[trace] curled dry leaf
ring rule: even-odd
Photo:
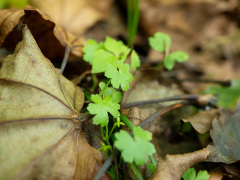
[[[238,109],[237,110],[232,116],[228,111],[222,109],[221,114],[221,116],[214,119],[212,125],[212,129],[210,132],[212,138],[214,143],[214,145],[210,145],[206,148],[208,148],[210,152],[210,154],[207,160],[209,161],[216,162],[223,162],[229,164],[240,160],[240,133],[239,129],[240,125],[240,113]]]
[[[75,0],[67,1],[69,0],[39,1],[35,1],[33,0],[29,2],[34,5],[37,9],[27,5],[24,10],[0,10],[0,47],[5,47],[9,50],[14,50],[15,46],[21,39],[21,35],[17,31],[17,26],[21,17],[22,17],[22,23],[27,24],[44,55],[51,60],[58,59],[62,59],[64,55],[64,51],[66,47],[70,47],[71,53],[77,56],[82,56],[82,47],[85,42],[84,38],[82,37],[84,32],[98,21],[103,19],[107,16],[112,0],[104,0],[100,1],[88,0]]]
[[[80,88],[76,86],[61,75],[54,67],[48,59],[44,57],[36,43],[27,26],[22,29],[23,39],[16,47],[14,54],[8,56],[1,60],[0,79],[0,147],[1,151],[0,156],[0,173],[2,179],[64,179],[92,179],[102,163],[103,159],[101,153],[89,145],[85,138],[77,120],[73,121],[78,117],[84,101],[84,95]]]
[[[208,149],[206,148],[204,148],[204,149],[189,153],[187,153],[179,155],[167,155],[163,161],[159,162],[159,163],[154,174],[151,178],[150,180],[166,179],[171,180],[179,180],[187,170],[187,169],[191,167],[199,162],[204,161],[207,157],[209,153]]]
[[[217,109],[213,109],[209,111],[203,111],[195,115],[190,117],[187,119],[183,119],[184,122],[190,122],[196,131],[197,131],[202,134],[203,134],[211,130],[212,126],[212,122],[215,117],[219,116],[219,110]]]

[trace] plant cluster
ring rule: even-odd
[[[129,84],[134,80],[130,70],[135,71],[140,65],[140,60],[138,55],[135,50],[131,49],[125,45],[122,41],[118,41],[110,37],[106,37],[105,41],[98,43],[93,39],[89,39],[83,49],[84,55],[83,59],[92,65],[92,70],[90,71],[94,74],[99,73],[104,73],[104,76],[108,79],[107,83],[101,82],[99,84],[100,94],[92,94],[90,98],[92,102],[88,105],[87,109],[90,114],[94,115],[93,120],[93,124],[100,125],[101,135],[103,140],[101,149],[99,150],[104,151],[106,157],[108,157],[108,152],[113,152],[113,145],[121,152],[121,156],[125,162],[129,163],[138,177],[140,175],[134,164],[141,165],[147,161],[147,155],[151,158],[152,164],[148,163],[149,169],[154,173],[156,166],[156,162],[153,157],[153,155],[156,151],[154,145],[150,142],[152,139],[152,134],[139,126],[135,127],[128,118],[119,112],[122,95],[119,89],[126,91],[129,89]],[[157,51],[165,53],[164,65],[166,69],[171,70],[174,66],[175,61],[182,62],[186,61],[188,59],[188,55],[184,52],[178,51],[170,53],[171,38],[166,34],[158,32],[152,37],[149,40],[151,47]],[[126,131],[119,128],[124,125],[126,125],[132,130],[132,136]],[[113,123],[109,123],[109,119],[113,119]],[[128,56],[130,60],[129,65],[127,62]],[[113,136],[113,133],[117,128],[117,132]],[[110,169],[109,173],[112,174],[113,169]],[[110,124],[114,124],[111,127]]]

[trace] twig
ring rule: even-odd
[[[70,52],[70,49],[72,49],[68,46],[66,46],[64,57],[61,65],[61,69],[60,67],[62,74],[66,66]]]

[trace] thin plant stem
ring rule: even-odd
[[[90,87],[91,92],[93,92],[97,86],[97,78],[96,74],[92,74],[92,78],[93,84],[91,88]]]
[[[103,131],[103,127],[101,126],[100,126],[100,130],[101,134],[103,140],[106,140],[106,136],[105,138]]]
[[[129,163],[130,166],[133,170],[138,180],[143,180],[143,179],[140,173],[136,167],[133,163]]]
[[[61,66],[60,70],[61,68],[61,72],[62,74],[65,68],[69,57],[70,51],[71,50],[69,46],[66,46],[65,51],[64,57],[62,62]]]
[[[109,134],[108,139],[110,138],[112,133],[116,126],[117,125],[114,125],[111,130]]]
[[[105,127],[106,131],[105,129],[106,133],[106,137],[105,135],[107,142],[109,138],[108,133],[108,125],[106,125]]]
[[[125,124],[133,131],[134,127],[135,127],[131,122],[125,115],[121,114],[120,113],[120,117]]]
[[[155,159],[153,155],[150,155],[149,157],[151,161],[155,168],[156,168],[157,164]]]
[[[105,86],[101,91],[99,94],[101,96],[106,89],[109,85],[111,83],[111,79],[110,79]]]

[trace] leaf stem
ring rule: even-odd
[[[143,179],[140,173],[136,167],[133,163],[129,163],[130,166],[133,170],[138,180],[143,180]]]
[[[106,127],[106,135],[105,138],[106,136],[106,140],[107,142],[109,138],[108,133],[108,125],[106,125],[105,129]]]
[[[92,93],[94,90],[97,86],[97,78],[96,74],[92,74],[92,78],[93,84],[91,88],[90,89]]]
[[[109,79],[109,80],[105,86],[101,91],[99,94],[101,96],[106,89],[109,85],[111,83],[111,79]]]
[[[150,155],[149,157],[151,161],[155,168],[156,168],[157,164],[155,159],[153,155]]]
[[[115,123],[111,130],[109,134],[108,139],[110,138],[113,131],[117,125]]]
[[[125,124],[133,131],[134,127],[135,127],[131,122],[125,115],[121,114],[120,113],[120,117]]]
[[[100,130],[102,138],[105,142],[106,138],[107,137],[105,137],[103,132],[103,128],[104,127],[100,126]]]

